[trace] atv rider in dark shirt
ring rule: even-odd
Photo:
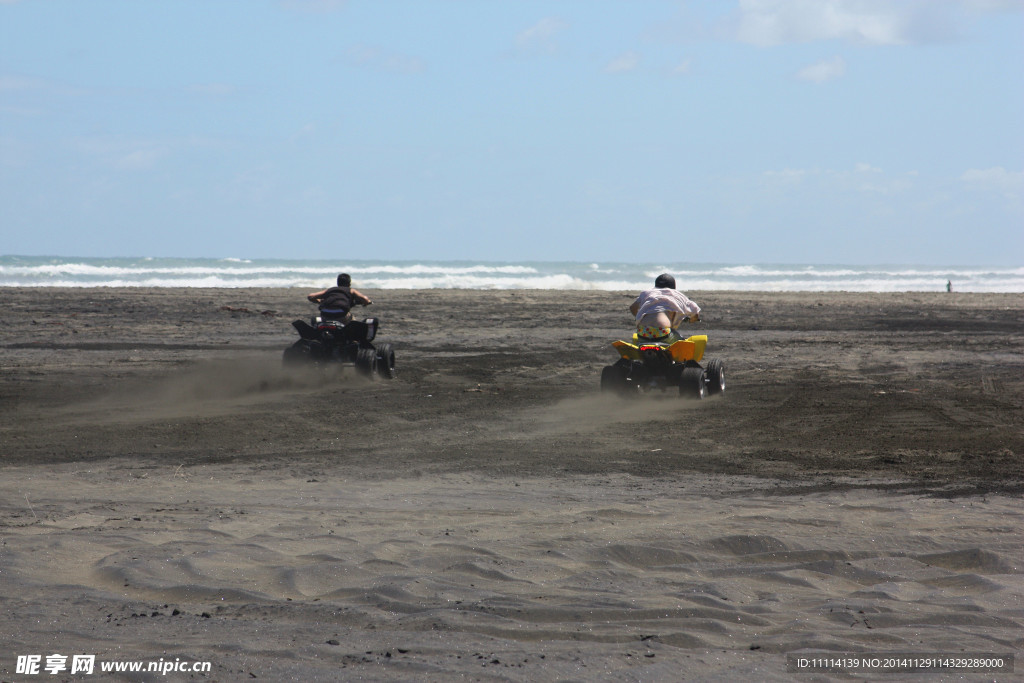
[[[366,296],[351,287],[351,276],[345,272],[337,276],[337,286],[307,295],[307,299],[311,302],[319,304],[319,308],[322,320],[336,320],[346,323],[352,320],[351,309],[354,305],[369,305],[373,302]]]

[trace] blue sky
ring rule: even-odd
[[[163,256],[680,262],[1022,265],[1024,252],[1024,0],[572,0],[118,0],[0,0],[0,255]]]

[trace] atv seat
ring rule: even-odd
[[[671,344],[682,339],[674,330],[667,334],[657,337],[642,336],[637,333],[633,333],[633,342],[636,344],[648,344],[652,343],[663,344]]]
[[[344,323],[348,322],[352,319],[350,311],[346,309],[320,309],[321,319],[324,321],[338,321]]]

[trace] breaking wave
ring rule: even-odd
[[[1024,292],[1024,267],[795,265],[666,263],[662,264],[544,262],[500,263],[478,262],[437,262],[335,261],[221,259],[117,258],[62,258],[4,256],[0,258],[0,287],[66,287],[321,288],[330,284],[338,272],[351,272],[355,286],[374,289],[541,289],[630,291],[649,287],[658,273],[673,272],[681,289],[692,290],[889,292],[893,291],[944,291],[949,281],[956,292]]]

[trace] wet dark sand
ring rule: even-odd
[[[109,660],[179,658],[211,661],[213,680],[362,678],[372,680],[568,680],[787,679],[786,652],[1020,652],[1024,619],[1024,541],[1020,495],[1024,487],[1024,298],[1018,294],[897,294],[688,292],[705,310],[708,356],[725,360],[728,389],[723,397],[688,403],[668,394],[624,401],[599,394],[599,370],[617,357],[609,342],[628,331],[631,293],[519,291],[370,291],[383,324],[379,339],[396,345],[398,378],[370,383],[347,371],[285,371],[280,353],[296,337],[289,323],[312,313],[301,292],[290,290],[4,289],[0,346],[0,559],[0,672],[10,681],[17,654],[90,653]]]

